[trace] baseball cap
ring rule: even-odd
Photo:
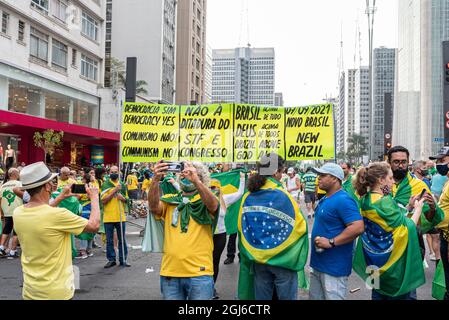
[[[431,160],[439,160],[447,156],[449,156],[449,147],[444,147],[439,151],[438,155],[431,157],[428,158]]]
[[[337,178],[342,181],[344,180],[344,173],[342,169],[339,165],[332,163],[328,163],[323,166],[324,167],[319,168],[315,168],[311,170],[319,175],[331,175]]]
[[[294,168],[289,168],[287,173],[290,174],[291,173],[295,173],[295,172]]]

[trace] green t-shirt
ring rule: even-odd
[[[305,184],[305,192],[315,192],[316,190],[316,182],[317,176],[315,173],[309,172],[305,174],[304,174],[301,180],[301,182]]]

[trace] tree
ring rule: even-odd
[[[111,68],[112,80],[111,80],[113,84],[114,85],[122,87],[126,89],[126,69],[125,62],[119,60],[119,59],[115,58],[111,58]],[[146,88],[149,84],[144,80],[137,80],[136,83],[136,94],[143,95],[148,95],[148,92]]]
[[[347,161],[348,159],[348,155],[343,151],[342,151],[338,153],[337,156],[337,160],[340,161]]]
[[[351,162],[354,162],[354,159],[357,163],[355,164],[360,164],[363,160],[363,156],[367,154],[367,148],[365,138],[363,136],[356,134],[351,135],[348,140],[349,146],[347,155]]]
[[[35,132],[33,138],[35,146],[44,150],[45,155],[44,162],[47,163],[47,154],[53,157],[54,151],[55,153],[55,148],[62,146],[63,140],[64,132],[56,132],[51,129],[47,129],[43,133],[39,132]]]

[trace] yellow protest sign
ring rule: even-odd
[[[333,105],[318,105],[292,108],[259,106],[239,104],[222,104],[195,106],[176,106],[126,103],[124,109],[121,134],[122,162],[156,162],[162,159],[176,161],[229,162],[245,163],[258,161],[262,155],[275,152],[289,161],[310,160],[329,160],[335,157]]]

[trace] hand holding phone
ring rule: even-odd
[[[74,194],[87,194],[86,188],[84,184],[73,184],[72,186],[71,193]]]
[[[179,162],[163,161],[163,163],[168,165],[166,172],[179,173],[183,171],[184,171],[184,164],[183,162]]]
[[[422,200],[425,195],[426,195],[427,191],[426,189],[423,189],[420,195],[417,200],[419,201]]]

